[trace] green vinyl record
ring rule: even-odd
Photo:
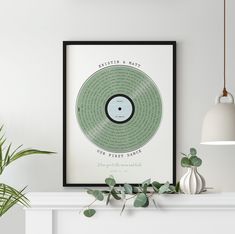
[[[77,120],[83,132],[90,141],[100,148],[107,151],[115,153],[121,153],[130,152],[138,149],[145,145],[155,134],[159,127],[162,115],[162,103],[160,94],[157,86],[149,76],[140,70],[136,68],[124,65],[112,65],[99,70],[90,76],[84,83],[77,95],[76,108],[76,112]]]

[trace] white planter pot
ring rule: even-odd
[[[197,170],[197,167],[190,167],[185,175],[181,178],[180,183],[180,188],[183,193],[188,194],[198,194],[202,192],[205,188],[205,180],[202,175],[199,174]]]

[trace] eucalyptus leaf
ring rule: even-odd
[[[98,190],[93,190],[92,194],[97,200],[102,201],[104,200],[104,197],[102,192]]]
[[[87,194],[93,195],[94,190],[90,189],[87,189]]]
[[[169,189],[170,184],[171,183],[167,182],[159,188],[159,194],[162,194],[170,191],[170,187]]]
[[[184,167],[190,167],[191,166],[191,162],[189,158],[187,157],[183,157],[181,160],[181,166]]]
[[[180,182],[177,182],[175,189],[175,190],[178,194],[180,191]]]
[[[143,189],[143,193],[147,194],[145,193],[147,193],[148,185],[149,184],[144,184]]]
[[[132,187],[134,195],[135,194],[139,192],[139,189],[137,187],[133,186]]]
[[[194,148],[190,148],[190,153],[192,156],[196,156],[197,154],[197,150]]]
[[[121,199],[124,200],[125,200],[126,196],[126,191],[125,193],[124,185],[123,188],[120,184],[119,189],[119,190],[121,194]]]
[[[110,201],[111,193],[109,193],[106,200],[106,205],[108,205]]]
[[[159,189],[153,185],[152,186],[152,187],[154,191],[154,192],[158,193],[159,191]]]
[[[145,203],[142,207],[146,208],[147,207],[149,206],[149,198],[147,196],[147,199]]]
[[[89,207],[97,200],[103,200],[104,195],[108,194],[106,202],[106,205],[108,205],[111,197],[111,195],[114,199],[123,201],[123,203],[120,215],[122,214],[126,206],[127,200],[134,199],[133,206],[136,207],[148,207],[151,200],[152,200],[156,208],[159,208],[157,203],[152,195],[157,194],[157,193],[162,194],[167,193],[165,194],[180,193],[180,183],[178,182],[176,186],[172,185],[168,182],[162,184],[156,181],[151,182],[150,178],[144,182],[137,187],[131,185],[126,183],[123,186],[119,185],[119,187],[114,187],[116,183],[114,178],[109,177],[104,181],[110,186],[109,190],[97,190],[87,189],[87,193],[95,196],[96,200],[86,207],[90,208],[83,212],[88,217],[94,216],[95,211]],[[183,165],[191,166],[200,159],[196,156],[192,156],[190,157],[183,157],[183,163],[185,159],[189,160]],[[148,186],[151,185],[153,189],[150,195],[148,195]],[[135,194],[132,196],[128,196],[126,199],[126,194]],[[192,158],[192,163],[191,161]]]
[[[116,190],[114,189],[111,190],[111,195],[112,195],[114,199],[119,200],[121,200],[121,197],[119,197]]]
[[[142,181],[142,186],[143,188],[145,184],[150,185],[151,181],[151,179],[148,179],[143,182]]]
[[[110,192],[110,190],[101,190],[101,192],[105,195],[109,194]]]
[[[156,181],[153,181],[152,184],[152,186],[155,192],[158,192],[160,187],[161,187],[162,184]]]
[[[170,184],[169,189],[172,193],[175,193],[176,191],[175,186],[171,185]]]
[[[132,194],[133,193],[133,189],[131,185],[126,183],[124,185],[125,193],[128,194]]]
[[[95,215],[96,211],[93,209],[87,209],[83,212],[86,217],[91,217]]]
[[[134,207],[142,207],[146,204],[147,200],[147,198],[145,194],[143,193],[139,193],[136,197],[134,201]]]
[[[105,183],[110,187],[114,187],[116,183],[115,179],[110,177],[105,179]]]
[[[201,166],[202,162],[202,160],[196,156],[192,156],[191,158],[190,156],[190,159],[192,166],[198,167]]]

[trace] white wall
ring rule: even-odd
[[[8,139],[18,145],[22,143],[26,146],[52,150],[59,152],[56,156],[38,156],[31,158],[19,160],[16,164],[8,168],[1,180],[19,188],[28,185],[28,191],[62,191],[72,190],[62,188],[62,40],[177,40],[177,152],[187,151],[190,146],[197,147],[203,160],[203,165],[200,170],[207,180],[207,185],[213,187],[218,191],[235,191],[235,154],[235,147],[209,146],[200,146],[200,131],[203,117],[208,109],[213,105],[215,96],[222,90],[223,60],[223,0],[121,0],[117,1],[111,0],[37,0],[6,1],[2,0],[0,6],[0,122],[5,124]],[[235,59],[235,13],[235,4],[234,0],[228,0],[228,51],[228,89],[235,94],[235,71],[234,67]],[[24,234],[24,220],[22,208],[16,208],[0,219],[0,231],[5,234],[16,233]],[[177,165],[177,177],[180,178],[185,170]],[[177,154],[178,163],[180,158]]]

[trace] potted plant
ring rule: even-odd
[[[197,151],[195,148],[191,148],[190,151],[190,153],[188,154],[181,153],[183,156],[181,160],[181,166],[184,167],[188,168],[188,170],[186,174],[181,178],[180,183],[180,188],[183,193],[188,194],[196,194],[200,193],[205,190],[205,180],[202,175],[199,174],[197,170],[197,168],[201,166],[202,162],[202,161],[197,155]]]
[[[13,163],[17,160],[23,157],[31,155],[40,154],[51,154],[55,152],[36,150],[38,149],[21,149],[22,145],[12,150],[12,144],[10,144],[6,146],[6,139],[3,134],[1,134],[4,126],[0,127],[0,177],[6,168],[6,167]],[[3,183],[0,183],[0,217],[2,216],[11,208],[16,204],[19,203],[25,206],[29,206],[29,202],[25,195],[25,186],[22,190],[18,190],[10,186]]]

